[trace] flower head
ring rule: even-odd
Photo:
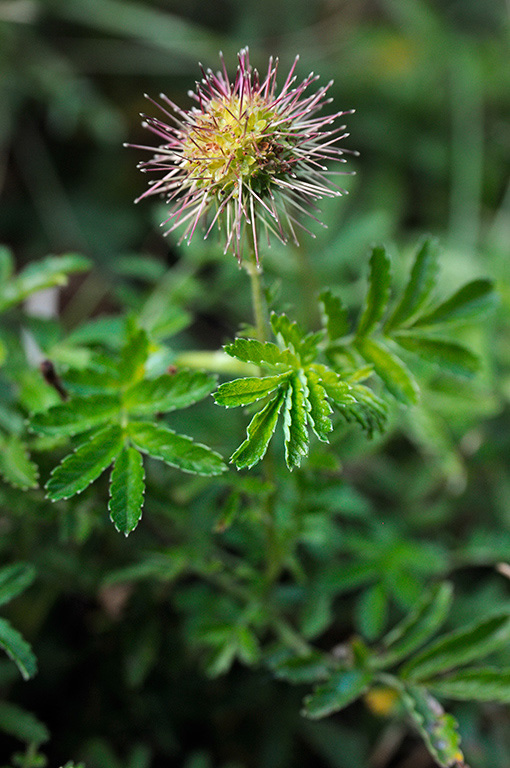
[[[302,214],[313,217],[316,201],[323,197],[339,196],[345,192],[330,181],[331,171],[323,164],[328,161],[345,162],[343,155],[349,150],[339,148],[336,143],[347,136],[344,126],[329,128],[336,118],[353,111],[317,116],[322,107],[332,100],[326,96],[332,82],[307,95],[306,90],[319,78],[312,73],[296,86],[296,59],[279,93],[276,82],[278,62],[270,59],[266,76],[261,78],[249,62],[248,48],[240,52],[235,81],[231,83],[222,57],[222,72],[203,71],[203,78],[191,95],[197,104],[188,111],[183,111],[162,93],[160,97],[165,106],[154,101],[170,122],[143,115],[143,125],[164,142],[157,147],[138,147],[154,152],[154,156],[138,166],[145,172],[151,171],[163,175],[149,183],[148,189],[138,199],[157,194],[163,195],[172,207],[166,222],[169,232],[181,226],[185,227],[181,240],[191,239],[200,221],[206,222],[205,238],[215,225],[226,228],[225,252],[232,249],[240,262],[245,236],[250,239],[258,263],[260,230],[273,234],[285,243],[289,236],[297,243],[296,226],[305,229],[299,220]]]

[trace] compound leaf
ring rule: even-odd
[[[438,242],[434,239],[426,239],[417,254],[411,272],[410,277],[401,300],[385,325],[385,331],[387,332],[394,328],[402,326],[414,317],[426,303],[435,286],[438,269]]]
[[[117,425],[111,425],[94,434],[92,438],[78,447],[73,453],[64,458],[61,464],[54,469],[46,486],[48,498],[54,501],[68,498],[82,491],[102,474],[122,450],[123,437],[121,427]]]
[[[463,345],[444,339],[417,333],[406,332],[393,335],[395,342],[408,351],[418,355],[428,362],[438,364],[444,372],[445,370],[452,374],[467,377],[472,377],[480,367],[480,361],[478,357]]]
[[[324,290],[319,296],[322,312],[323,323],[326,329],[329,340],[333,341],[345,335],[349,332],[349,325],[347,312],[340,298],[336,296],[329,290]]]
[[[267,403],[262,410],[255,414],[247,429],[247,438],[232,455],[230,461],[234,463],[238,469],[245,468],[250,468],[263,458],[267,450],[268,445],[276,427],[279,414],[286,396],[286,389],[282,387],[274,398]]]
[[[262,342],[252,339],[246,339],[238,338],[231,344],[225,345],[224,349],[227,354],[244,362],[252,363],[261,366],[277,367],[283,365],[288,367],[288,353],[281,351],[277,345],[270,342]]]
[[[21,635],[7,620],[0,618],[0,647],[2,647],[10,658],[14,661],[25,680],[36,674],[37,668],[37,662],[34,654],[29,644]]]
[[[420,316],[414,323],[412,327],[419,327],[454,322],[463,322],[484,312],[494,304],[495,297],[492,280],[484,279],[477,279],[466,284],[445,301],[425,315]]]
[[[285,443],[285,457],[287,466],[291,470],[300,465],[302,458],[308,454],[309,439],[307,425],[308,415],[310,408],[308,400],[308,391],[305,376],[296,374],[290,379],[285,401],[283,417],[283,423]]]
[[[267,396],[279,388],[289,375],[285,373],[277,376],[263,377],[249,377],[238,379],[222,384],[214,395],[215,400],[217,404],[228,408],[240,406],[245,406],[255,402],[260,399]]]
[[[384,247],[378,246],[373,249],[370,262],[369,285],[365,303],[365,307],[360,319],[356,333],[356,337],[360,338],[370,334],[381,318],[388,303],[390,290],[390,260]]]
[[[310,408],[308,416],[313,429],[320,441],[329,442],[328,435],[333,429],[331,420],[329,417],[332,412],[332,409],[327,399],[326,392],[319,380],[318,374],[313,370],[309,368],[306,372],[308,391],[308,400]]]
[[[510,703],[510,668],[475,668],[459,670],[443,678],[427,681],[427,687],[437,695],[456,700],[477,701],[495,701],[506,704]]]
[[[191,371],[183,370],[173,374],[164,374],[156,378],[139,381],[127,390],[124,396],[124,405],[131,413],[140,415],[161,412],[168,412],[173,410],[185,408],[201,400],[209,394],[215,386],[216,380],[214,376],[200,371]]]
[[[5,604],[26,589],[32,582],[35,576],[35,569],[31,564],[19,562],[5,566],[0,569],[0,605]]]
[[[369,670],[355,668],[350,670],[339,670],[333,673],[327,682],[317,687],[314,692],[305,698],[303,714],[308,717],[314,719],[325,717],[344,708],[362,695],[368,688],[373,678],[373,673]]]
[[[76,397],[69,401],[54,406],[44,412],[36,413],[30,421],[30,427],[33,431],[52,436],[69,436],[89,430],[111,420],[118,419],[120,410],[120,401],[118,396],[113,394],[99,394],[95,395]]]
[[[357,348],[365,360],[373,365],[376,373],[382,380],[388,391],[400,402],[407,405],[414,404],[418,401],[419,389],[414,377],[401,360],[380,342],[364,337],[357,342]]]
[[[410,687],[403,690],[402,701],[418,729],[433,757],[442,768],[453,768],[463,761],[463,755],[460,748],[460,736],[457,730],[457,721],[450,715],[445,713],[439,702],[423,689],[418,687]]]
[[[401,675],[406,678],[420,681],[489,655],[510,641],[510,615],[507,611],[492,616],[469,626],[442,636],[409,661],[401,670]]]
[[[221,456],[210,448],[194,441],[189,437],[176,433],[164,426],[141,422],[133,422],[128,426],[129,435],[133,444],[138,450],[181,470],[186,472],[208,476],[220,474],[227,469]]]
[[[148,336],[145,330],[134,325],[134,323],[129,322],[127,331],[128,335],[127,340],[121,351],[120,360],[118,369],[121,382],[125,384],[133,384],[142,379],[145,373],[145,366],[149,352],[149,341]]]
[[[382,643],[386,650],[381,659],[381,666],[390,666],[400,661],[425,644],[443,624],[447,617],[451,606],[453,594],[453,586],[446,581],[435,586],[424,595],[414,610],[409,613],[407,617],[384,637]]]
[[[50,736],[49,732],[46,726],[31,713],[9,702],[4,701],[0,701],[0,730],[28,744],[34,744],[38,745],[49,740]]]
[[[141,456],[136,448],[124,446],[115,461],[111,476],[109,508],[110,518],[118,531],[127,535],[136,527],[141,517],[145,489],[143,461]]]
[[[34,292],[52,286],[62,286],[67,284],[67,277],[69,273],[86,271],[90,266],[90,261],[81,255],[75,254],[68,254],[59,257],[49,256],[42,260],[30,264],[18,275],[0,286],[0,311],[21,302]]]
[[[36,464],[30,460],[26,446],[18,436],[14,434],[5,439],[0,438],[0,475],[9,483],[14,486],[25,490],[29,488],[36,488],[39,473]]]

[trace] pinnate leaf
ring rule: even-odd
[[[285,401],[283,417],[285,444],[285,457],[287,466],[291,470],[300,465],[302,458],[308,454],[309,439],[307,426],[308,414],[310,407],[308,400],[308,390],[305,377],[302,373],[293,375],[289,382]]]
[[[308,717],[314,719],[325,717],[344,708],[361,696],[368,688],[373,678],[373,673],[368,670],[355,668],[350,670],[344,669],[334,672],[326,683],[317,687],[314,692],[305,698],[303,714]]]
[[[296,321],[292,321],[284,314],[279,315],[273,312],[270,319],[271,326],[275,335],[280,337],[284,344],[293,350],[297,355],[299,353],[303,339],[305,334]]]
[[[363,337],[370,334],[381,318],[387,305],[389,297],[391,276],[390,271],[390,260],[383,246],[378,246],[373,249],[370,261],[369,285],[364,310],[360,319],[356,333],[357,337]]]
[[[337,405],[343,405],[356,402],[356,398],[352,395],[352,388],[350,384],[343,379],[337,373],[323,365],[315,364],[308,369],[318,376],[319,382],[330,399]]]
[[[247,438],[234,453],[230,460],[235,464],[238,469],[245,468],[250,468],[263,458],[267,450],[267,448],[277,424],[279,414],[286,396],[285,388],[281,388],[275,397],[266,404],[262,410],[255,414],[247,429]]]
[[[422,334],[405,332],[395,334],[393,339],[402,347],[408,351],[417,354],[428,362],[434,363],[440,366],[442,370],[459,376],[470,377],[474,375],[480,367],[480,361],[478,357],[463,345],[448,340]]]
[[[435,287],[438,269],[438,242],[434,239],[426,239],[418,252],[411,271],[410,277],[401,300],[398,304],[385,326],[386,332],[405,324],[419,312],[426,303]]]
[[[381,666],[390,666],[400,661],[425,644],[443,624],[447,617],[452,603],[453,591],[452,585],[446,581],[435,586],[424,595],[414,610],[383,639],[383,646],[387,649],[381,659]]]
[[[214,376],[200,371],[191,371],[183,370],[173,374],[164,374],[154,379],[148,379],[137,382],[124,394],[124,404],[127,410],[134,414],[147,414],[159,412],[166,412],[187,407],[206,397],[214,388],[216,380]]]
[[[326,328],[329,340],[333,341],[345,335],[349,332],[349,325],[347,312],[340,298],[331,293],[329,290],[324,290],[319,296],[322,309],[323,321]]]
[[[31,713],[9,702],[4,701],[0,701],[0,731],[8,734],[28,744],[34,744],[38,745],[49,740],[50,736],[49,732],[46,726]]]
[[[281,351],[277,345],[270,342],[262,342],[252,339],[246,339],[238,338],[231,344],[229,344],[224,347],[226,353],[244,362],[252,363],[256,365],[274,367],[282,366],[288,367],[288,353]]]
[[[37,662],[34,654],[29,644],[21,635],[7,620],[0,618],[0,647],[2,647],[10,658],[14,661],[25,680],[35,675],[37,668]]]
[[[427,682],[427,688],[437,695],[456,700],[477,701],[495,701],[506,704],[510,704],[510,668],[475,668],[459,670],[445,677]]]
[[[142,379],[145,373],[145,366],[149,352],[149,341],[148,336],[145,330],[137,327],[132,323],[128,323],[128,337],[126,342],[121,351],[121,356],[119,366],[119,375],[122,383],[134,383]]]
[[[35,576],[35,569],[31,564],[19,562],[5,566],[0,569],[0,605],[3,605],[18,595],[31,584]]]
[[[404,690],[402,701],[412,718],[433,757],[442,768],[453,768],[463,761],[463,755],[460,748],[460,736],[457,730],[457,721],[450,715],[445,713],[439,702],[423,689],[418,687],[410,687]]]
[[[382,380],[388,391],[400,402],[407,405],[417,403],[419,395],[419,388],[411,373],[400,359],[383,344],[370,338],[365,338],[358,341],[357,348],[365,360],[373,365],[376,373]]]
[[[255,402],[260,399],[269,395],[281,386],[288,379],[288,374],[281,374],[277,376],[263,377],[249,377],[238,379],[221,384],[214,396],[216,403],[225,407],[245,406]]]
[[[445,301],[426,314],[421,316],[414,322],[413,327],[433,325],[454,322],[462,322],[470,319],[484,312],[494,304],[495,298],[493,283],[487,279],[477,279],[466,284]]]
[[[20,438],[16,435],[10,435],[7,439],[0,438],[0,475],[9,483],[14,486],[24,490],[37,487],[38,474],[39,474],[37,466],[30,460],[26,446]]]
[[[314,370],[308,369],[306,373],[308,389],[308,400],[310,409],[308,415],[313,429],[320,441],[329,442],[328,434],[333,430],[332,423],[330,417],[332,409],[327,399],[326,392],[319,380],[319,377]]]
[[[402,676],[414,680],[421,681],[454,668],[485,657],[506,644],[510,641],[510,613],[502,612],[463,628],[450,633],[439,638],[407,663],[401,670]]]
[[[49,499],[54,501],[68,498],[82,491],[102,474],[122,450],[123,438],[121,427],[116,424],[103,429],[76,449],[73,453],[64,458],[61,464],[54,469],[46,486]]]
[[[75,254],[69,254],[58,257],[49,256],[42,260],[30,264],[18,275],[7,282],[0,285],[0,311],[20,302],[36,291],[53,286],[66,285],[69,273],[86,271],[90,266],[90,261],[81,255]]]
[[[77,397],[69,401],[54,406],[46,411],[35,414],[31,419],[30,426],[33,431],[52,436],[65,436],[77,434],[91,429],[119,417],[120,409],[120,401],[118,396],[113,394],[99,394],[87,396]]]
[[[134,448],[124,446],[115,461],[111,476],[109,508],[110,518],[118,531],[127,535],[136,527],[141,517],[145,489],[143,464],[141,454]]]
[[[207,446],[195,442],[189,437],[178,434],[164,426],[141,422],[132,422],[128,428],[130,437],[133,444],[138,450],[181,470],[186,472],[208,476],[220,474],[227,469],[221,456]]]

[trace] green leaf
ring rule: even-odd
[[[379,637],[383,630],[386,624],[388,609],[388,600],[386,592],[384,588],[381,584],[377,584],[370,587],[364,591],[357,605],[357,625],[362,636],[372,641]]]
[[[13,628],[7,620],[0,618],[0,647],[2,647],[10,658],[14,661],[25,680],[35,675],[37,670],[37,663],[36,658],[29,643],[25,640],[17,630]]]
[[[348,333],[350,328],[348,320],[347,311],[340,298],[333,294],[327,289],[322,291],[319,297],[321,305],[323,323],[326,328],[329,340],[332,341],[342,337]]]
[[[0,475],[9,483],[15,487],[25,490],[29,488],[36,488],[39,473],[36,465],[30,460],[26,446],[17,435],[12,434],[6,439],[0,438]]]
[[[127,341],[121,351],[121,356],[118,369],[121,382],[125,384],[133,384],[142,379],[145,373],[145,366],[149,352],[149,341],[148,336],[145,330],[134,325],[134,323],[128,323],[128,327],[127,332],[128,336]]]
[[[355,668],[351,670],[337,670],[326,683],[317,687],[314,692],[305,698],[303,714],[308,717],[314,719],[325,717],[344,708],[364,694],[373,679],[373,673],[368,670]]]
[[[370,334],[381,318],[388,303],[390,292],[390,260],[384,247],[378,246],[373,249],[370,261],[369,285],[365,303],[365,307],[358,325],[356,336],[360,338]]]
[[[493,701],[506,704],[510,703],[510,668],[476,668],[459,670],[445,677],[427,682],[427,687],[437,695],[456,700],[473,701]]]
[[[49,732],[46,726],[31,713],[9,702],[4,701],[0,701],[0,730],[28,744],[38,745],[49,740],[50,736]]]
[[[390,666],[400,661],[425,644],[443,624],[447,617],[451,606],[453,594],[453,587],[448,581],[436,585],[423,596],[413,611],[399,624],[384,637],[382,643],[387,650],[383,653],[380,662],[381,666]]]
[[[302,458],[308,454],[309,440],[307,425],[308,415],[310,408],[308,400],[308,390],[305,377],[296,373],[289,381],[283,413],[283,423],[285,443],[285,457],[287,466],[291,470],[300,465]]]
[[[376,431],[382,433],[386,426],[388,411],[386,404],[366,386],[360,384],[356,384],[350,388],[355,398],[355,402],[351,404],[347,403],[341,408],[337,412],[348,422],[356,421],[367,434],[370,439]]]
[[[238,647],[237,654],[239,659],[244,663],[248,665],[256,664],[260,658],[260,646],[256,636],[252,630],[247,625],[239,625],[237,632],[237,637]]]
[[[269,401],[262,410],[255,414],[247,429],[247,438],[232,455],[230,461],[234,463],[238,469],[245,468],[250,468],[263,458],[267,450],[268,445],[276,427],[279,414],[286,396],[285,388],[281,388],[276,397]]]
[[[35,577],[35,569],[31,564],[20,562],[5,566],[0,569],[0,605],[7,603],[27,588],[33,581]]]
[[[123,440],[122,430],[119,425],[109,426],[97,433],[90,439],[81,445],[71,454],[64,458],[61,464],[54,469],[46,486],[48,498],[54,501],[68,498],[85,490],[114,460],[122,450]]]
[[[273,312],[270,318],[271,326],[275,335],[281,339],[284,345],[288,347],[294,352],[299,355],[305,334],[296,321],[293,322],[284,314],[279,315]]]
[[[289,356],[288,352],[282,351],[274,344],[268,341],[263,343],[253,339],[246,339],[238,338],[231,344],[225,345],[224,349],[227,354],[244,362],[253,363],[260,366],[279,367],[283,366],[288,367],[289,363]]]
[[[332,409],[327,399],[326,392],[320,381],[317,372],[310,368],[306,372],[308,391],[309,412],[308,416],[314,432],[321,441],[325,442],[329,442],[328,434],[333,430],[331,419],[329,417],[332,412]]]
[[[0,285],[4,285],[9,279],[11,277],[14,270],[14,261],[11,249],[4,245],[0,245]]]
[[[441,637],[408,662],[401,670],[401,676],[419,681],[487,656],[510,641],[510,616],[508,612],[503,612]]]
[[[62,286],[67,284],[67,274],[74,272],[81,272],[87,270],[90,266],[90,261],[84,257],[76,254],[70,254],[59,257],[50,256],[40,261],[31,263],[18,275],[7,282],[0,284],[0,311],[21,302],[31,294],[41,289],[53,286]]]
[[[285,653],[281,659],[281,654],[272,660],[270,658],[270,666],[276,678],[285,680],[294,684],[315,683],[329,678],[332,670],[332,663],[326,654],[316,650],[312,650],[308,655],[297,655]]]
[[[438,269],[438,242],[434,239],[426,239],[417,254],[411,272],[410,277],[401,300],[385,325],[385,332],[404,325],[418,313],[426,303],[435,286]]]
[[[432,756],[442,768],[453,768],[463,762],[463,755],[460,748],[460,736],[457,731],[457,722],[453,717],[445,712],[439,702],[423,689],[416,687],[410,687],[403,690],[402,701],[412,718],[426,744],[429,751]]]
[[[418,355],[428,362],[438,365],[442,370],[458,376],[471,377],[480,369],[480,361],[478,357],[463,345],[448,340],[426,335],[409,332],[397,333],[393,336],[395,342],[408,351]]]
[[[220,474],[225,471],[226,467],[221,456],[207,446],[195,442],[189,437],[178,434],[164,426],[141,422],[132,422],[127,429],[133,444],[138,450],[164,462],[171,466],[186,472],[208,476]]]
[[[419,395],[419,388],[411,373],[400,359],[385,346],[381,343],[372,339],[366,338],[359,340],[356,345],[358,350],[365,360],[373,365],[376,373],[382,380],[388,391],[400,402],[407,405],[417,403]]]
[[[110,518],[118,531],[127,535],[135,529],[141,517],[145,489],[143,464],[141,454],[134,448],[124,446],[121,452],[115,461],[111,476],[109,508]]]
[[[38,413],[32,416],[30,423],[31,430],[45,435],[56,436],[69,436],[89,430],[102,424],[119,418],[120,410],[120,401],[118,395],[108,394],[97,394],[88,396],[76,397],[66,402],[54,406],[45,412]]]
[[[356,400],[352,393],[352,386],[338,374],[325,366],[318,364],[312,364],[308,370],[316,374],[320,383],[328,397],[337,405],[344,405],[348,403],[355,403]]]
[[[414,323],[412,327],[419,327],[454,322],[463,322],[471,319],[488,310],[495,303],[495,296],[493,284],[489,279],[478,279],[468,283],[461,288],[448,299],[425,315],[420,316]]]
[[[231,381],[220,385],[214,396],[216,403],[227,408],[241,406],[245,406],[255,402],[265,397],[273,392],[277,389],[285,382],[289,375],[286,373],[276,376],[266,377],[248,377]]]
[[[152,380],[142,380],[133,385],[125,394],[123,399],[125,408],[133,414],[149,414],[159,412],[165,413],[173,410],[185,408],[201,400],[211,392],[215,385],[216,379],[213,375],[198,371],[181,370],[174,374],[164,374]]]

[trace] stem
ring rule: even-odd
[[[274,505],[276,488],[274,464],[270,445],[262,462],[262,470],[264,479],[274,488],[273,492],[267,494],[264,503],[264,522],[266,530],[266,577],[267,589],[269,590],[278,577],[280,570],[280,554],[275,517],[275,509]],[[267,302],[265,297],[262,277],[263,273],[262,267],[257,264],[254,247],[249,257],[243,264],[250,278],[253,310],[257,339],[261,342],[268,342],[270,325],[269,323]]]
[[[257,339],[262,342],[268,341],[269,331],[268,312],[267,303],[264,294],[262,279],[262,268],[256,264],[254,256],[253,256],[243,264],[250,278],[253,310]]]

